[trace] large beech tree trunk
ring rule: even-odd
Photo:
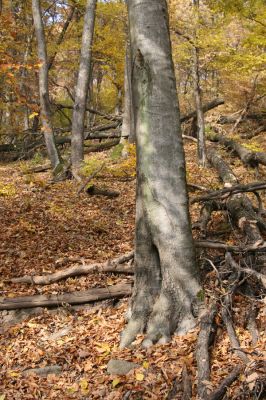
[[[58,151],[56,147],[52,124],[51,117],[51,113],[49,96],[48,79],[48,66],[47,53],[45,39],[44,28],[42,19],[41,12],[40,0],[32,0],[32,10],[35,30],[37,39],[38,51],[38,55],[40,64],[39,75],[39,84],[40,104],[41,112],[42,128],[44,136],[47,149],[48,156],[51,162],[52,167],[54,171],[57,170],[61,163],[61,159]]]
[[[84,23],[82,39],[80,62],[78,77],[75,95],[75,101],[72,120],[72,136],[71,157],[73,174],[76,178],[84,158],[84,149],[83,145],[84,137],[84,122],[86,111],[86,107],[88,96],[90,73],[90,69],[94,28],[95,16],[95,11],[97,0],[87,0],[86,10],[84,18]]]
[[[140,331],[146,330],[147,336],[142,345],[148,346],[157,341],[164,343],[176,329],[178,333],[184,333],[195,324],[195,307],[200,289],[188,209],[184,155],[183,149],[175,78],[170,45],[167,5],[166,0],[128,0],[128,6],[133,66],[132,79],[134,117],[136,129],[137,161],[137,181],[135,259],[135,284],[129,312],[130,319],[121,337],[121,348],[129,345]]]

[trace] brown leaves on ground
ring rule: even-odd
[[[145,350],[140,347],[140,336],[134,349],[118,350],[119,336],[125,322],[126,299],[115,305],[86,307],[78,310],[61,309],[44,312],[3,330],[0,341],[1,351],[0,400],[26,399],[104,399],[109,400],[132,399],[166,399],[175,380],[181,380],[183,366],[186,365],[193,382],[193,398],[196,399],[197,372],[194,351],[198,333],[197,329],[182,337],[173,337],[170,344]],[[131,277],[108,274],[96,274],[75,278],[42,287],[10,284],[4,281],[8,278],[54,271],[85,260],[86,263],[111,259],[132,249],[134,234],[134,202],[135,182],[125,181],[105,173],[96,178],[96,183],[120,191],[120,197],[113,199],[97,196],[77,195],[77,185],[71,181],[48,185],[49,173],[30,177],[24,174],[18,164],[0,166],[0,181],[3,189],[9,193],[2,193],[0,207],[1,238],[0,247],[1,275],[0,290],[2,297],[44,293],[58,293],[111,285],[123,281],[131,281]],[[261,309],[257,321],[262,333],[256,346],[252,347],[250,334],[246,328],[246,324],[249,301],[238,295],[234,301],[235,325],[242,347],[257,365],[266,357],[266,341],[262,326],[266,323],[266,317]],[[211,392],[239,361],[231,349],[228,337],[217,317],[218,331],[213,348],[212,359],[211,382],[206,382]],[[195,164],[195,143],[187,143],[186,148],[189,182],[216,189],[220,184],[213,170],[203,170]],[[140,368],[133,370],[126,376],[114,376],[106,374],[106,365],[111,358],[131,361],[139,364]],[[205,280],[205,292],[207,299],[220,294],[215,271],[210,271]],[[23,371],[33,368],[40,368],[55,365],[63,367],[60,375],[51,374],[43,378],[33,374],[24,375]],[[228,398],[232,398],[243,383],[251,385],[257,368],[252,372],[244,372],[228,391]],[[237,173],[243,177],[242,183],[253,180],[253,171],[247,171],[237,163]],[[211,230],[222,230],[224,221],[221,216],[211,224]],[[194,205],[191,211],[193,222],[198,218],[199,205]],[[234,240],[238,240],[234,232]]]

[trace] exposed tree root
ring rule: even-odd
[[[104,263],[98,263],[86,265],[87,264],[79,265],[75,265],[70,267],[63,270],[58,271],[52,274],[32,276],[25,276],[11,279],[11,283],[23,283],[32,284],[45,285],[57,282],[60,280],[75,276],[83,275],[98,272],[128,273],[133,273],[133,269],[132,265],[121,265],[133,259],[134,255],[134,251],[123,255],[113,260],[110,260]]]

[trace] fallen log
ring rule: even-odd
[[[94,185],[93,185],[86,189],[86,193],[87,193],[90,195],[107,196],[105,197],[113,198],[118,197],[120,193],[117,191],[111,191],[113,190],[99,188]]]
[[[113,120],[122,121],[122,116],[116,115],[109,115],[94,109],[87,107],[86,106],[86,111],[90,112],[92,114],[98,115],[104,118],[105,119],[113,121]],[[68,109],[72,110],[73,109],[73,105],[68,105],[60,103],[52,103],[59,109]]]
[[[95,288],[85,291],[76,292],[59,294],[53,295],[46,295],[24,296],[12,298],[0,298],[0,310],[11,310],[24,308],[45,307],[51,307],[60,306],[64,304],[81,304],[103,300],[113,298],[120,298],[131,295],[131,284],[126,284],[124,283],[111,286],[104,288]]]
[[[217,123],[222,125],[225,124],[229,124],[236,123],[239,117],[236,115],[221,115],[218,120]],[[246,119],[259,120],[257,121],[264,120],[266,117],[266,113],[264,112],[260,112],[262,113],[247,113],[242,120],[242,122],[246,120]]]
[[[215,108],[220,105],[224,104],[224,100],[222,99],[217,98],[208,103],[204,105],[203,106],[203,112],[205,113],[210,110]],[[180,117],[180,122],[182,123],[187,121],[195,117],[196,117],[196,110]]]
[[[119,138],[117,139],[116,139],[97,144],[87,144],[85,141],[84,146],[84,153],[89,154],[87,153],[96,152],[100,152],[108,150],[115,146],[119,144],[120,140]]]
[[[63,270],[58,271],[54,273],[45,275],[27,276],[20,277],[11,279],[10,282],[15,283],[23,283],[32,284],[45,285],[57,282],[60,280],[76,276],[84,275],[92,273],[101,272],[124,273],[133,273],[133,269],[131,265],[121,265],[133,259],[135,253],[132,251],[117,258],[101,263],[77,265],[72,266]]]
[[[220,134],[217,133],[210,135],[209,140],[216,142],[218,142],[229,149],[235,152],[239,158],[240,158],[244,165],[249,166],[253,168],[258,167],[259,164],[266,165],[266,153],[264,152],[256,152],[249,149],[232,139]]]

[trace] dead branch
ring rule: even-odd
[[[207,388],[204,382],[210,380],[210,365],[209,348],[210,336],[214,326],[213,324],[215,315],[217,311],[216,312],[216,307],[213,306],[211,309],[207,310],[201,318],[200,325],[200,331],[198,337],[196,351],[196,356],[198,371],[198,395],[200,399],[205,400],[207,396]]]
[[[246,246],[245,245],[241,246],[235,246],[227,245],[226,243],[207,240],[196,240],[195,242],[195,246],[199,248],[205,248],[221,250],[228,251],[235,253],[245,253],[257,251],[264,251],[266,248],[266,242],[265,242],[261,244],[257,244]]]
[[[133,251],[112,260],[106,261],[105,263],[101,263],[77,265],[72,266],[63,270],[58,271],[52,274],[32,276],[25,276],[11,279],[11,283],[22,283],[44,285],[51,284],[70,277],[84,275],[99,272],[127,273],[133,273],[133,269],[131,265],[121,266],[125,263],[133,259],[134,255]]]
[[[220,384],[217,389],[212,392],[207,398],[207,400],[222,400],[229,386],[238,378],[240,374],[243,369],[243,367],[239,365],[240,366],[235,367],[229,375],[225,378],[223,380]]]
[[[105,164],[104,162],[103,164],[94,171],[80,186],[77,192],[77,194],[80,194],[85,188],[93,178],[95,178],[96,175],[104,168]]]
[[[255,346],[257,343],[259,339],[259,335],[256,322],[256,319],[258,312],[256,305],[252,305],[250,308],[249,313],[247,327],[251,335],[252,341],[252,346]],[[265,289],[266,287],[266,276],[265,278]]]
[[[66,304],[82,304],[106,299],[115,298],[120,298],[131,295],[131,284],[127,284],[119,284],[107,287],[108,288],[95,288],[85,291],[76,292],[59,294],[55,295],[47,295],[25,296],[18,297],[12,298],[0,298],[0,310],[11,310],[24,308],[45,307],[53,307],[60,306]]]
[[[188,372],[186,364],[184,364],[182,371],[182,381],[183,391],[182,400],[190,400],[192,397],[192,384],[191,379]]]
[[[266,190],[266,183],[264,182],[253,182],[255,183],[247,184],[240,184],[214,191],[210,192],[207,194],[192,198],[190,202],[193,204],[199,202],[203,202],[215,199],[221,198],[225,198],[231,195],[239,193],[253,192],[261,190]]]

